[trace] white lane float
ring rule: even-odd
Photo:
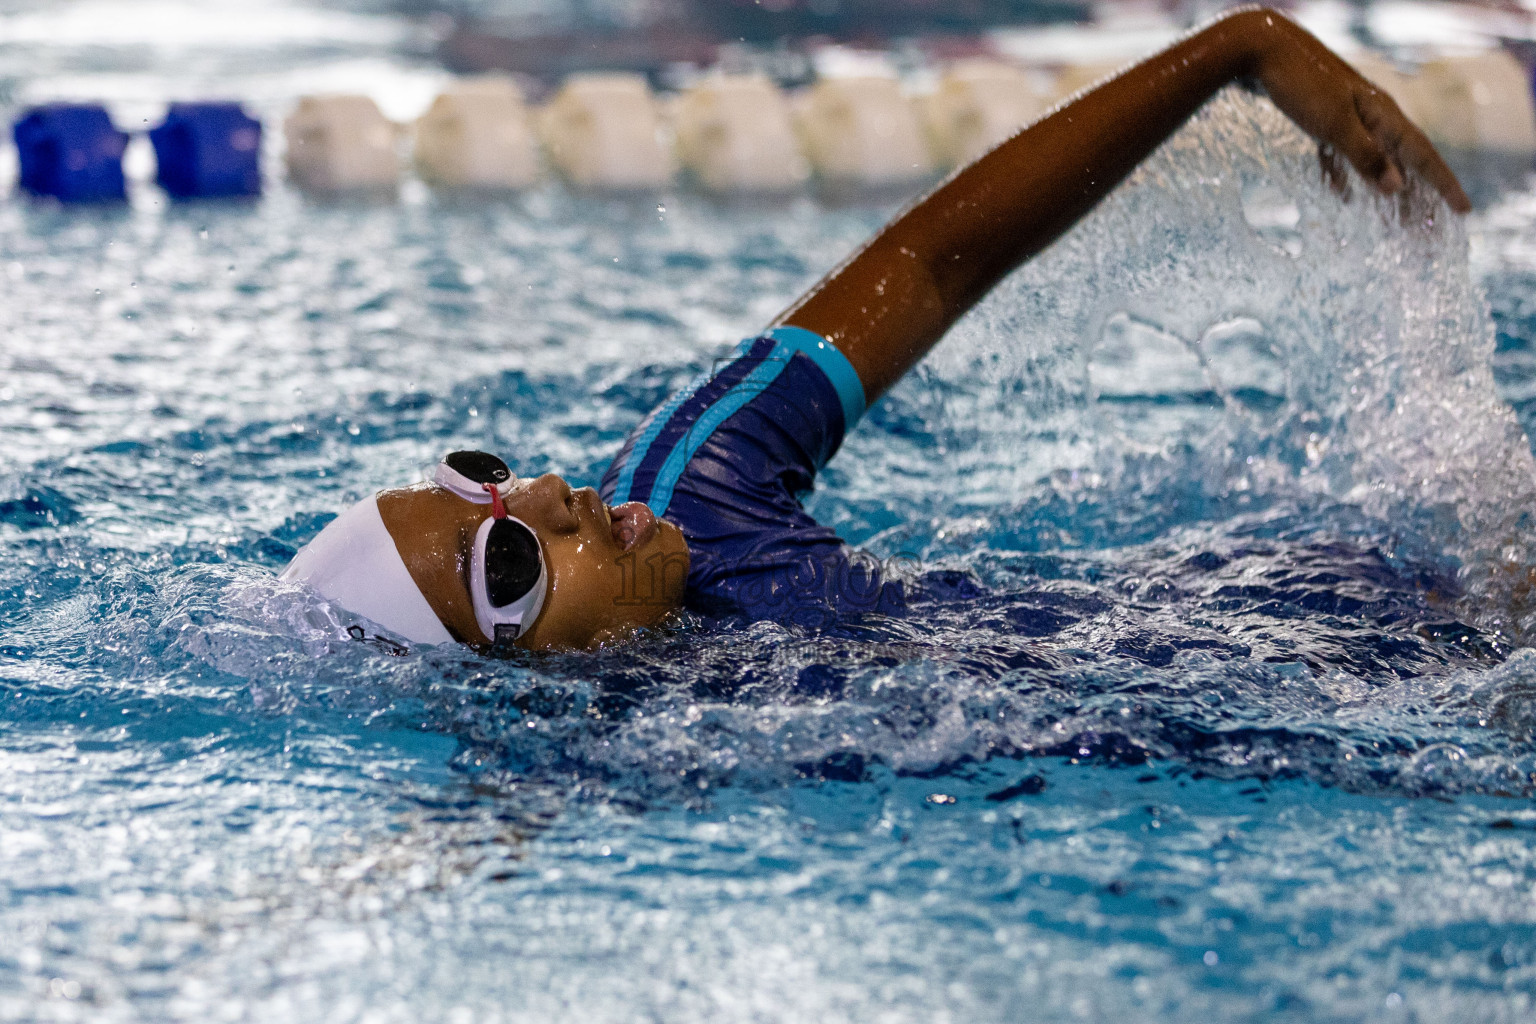
[[[874,188],[911,184],[930,176],[936,168],[914,106],[902,92],[900,85],[894,78],[869,76],[821,79],[802,94],[794,104],[796,127],[815,173],[829,183]]]
[[[1408,117],[1417,124],[1436,145],[1447,150],[1522,157],[1536,156],[1536,109],[1526,71],[1514,57],[1500,50],[1435,56],[1417,65],[1399,65],[1374,51],[1357,54],[1352,61],[1357,70],[1393,98]]]
[[[671,109],[679,159],[703,189],[718,193],[787,192],[808,181],[810,165],[801,151],[787,99],[765,75],[710,75],[696,82],[677,97]]]
[[[1348,63],[1358,72],[1376,86],[1386,92],[1395,99],[1407,114],[1408,110],[1399,96],[1406,96],[1406,86],[1411,77],[1394,61],[1380,52],[1369,50],[1360,50],[1348,55]]]
[[[430,184],[449,189],[514,190],[530,186],[538,179],[540,168],[537,142],[522,92],[513,80],[502,75],[463,79],[441,93],[415,124],[414,160],[420,176]]]
[[[537,116],[538,130],[553,166],[575,187],[594,190],[641,191],[669,186],[676,168],[670,140],[665,138],[659,107],[644,79],[636,74],[573,74]]]
[[[283,125],[287,145],[286,160],[290,179],[303,190],[321,194],[391,193],[398,187],[397,126],[385,117],[371,98],[360,95],[322,95],[303,97]]]
[[[1114,76],[1132,64],[1133,60],[1111,59],[1088,60],[1061,66],[1056,75],[1052,91],[1052,102],[1056,103],[1067,99]]]
[[[1484,52],[1442,56],[1424,62],[1415,78],[1430,137],[1447,148],[1523,156],[1536,155],[1536,116],[1528,73],[1512,55],[1499,49]]]
[[[1020,67],[993,60],[977,58],[956,62],[942,76],[935,91],[918,102],[933,153],[943,167],[957,167],[974,160],[1039,117],[1049,107],[1050,91],[1040,88],[1035,77]]]

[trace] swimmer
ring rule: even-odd
[[[905,590],[803,511],[799,499],[860,417],[1003,277],[1067,231],[1221,88],[1236,81],[1261,90],[1318,143],[1325,173],[1342,188],[1342,159],[1383,195],[1399,193],[1416,174],[1460,213],[1471,208],[1466,195],[1426,138],[1387,97],[1301,28],[1273,10],[1245,9],[1227,15],[1054,111],[957,173],[897,217],[756,336],[653,412],[630,436],[595,490],[573,488],[555,474],[521,481],[494,455],[452,452],[426,482],[382,491],[342,514],[300,551],[283,574],[412,643],[511,644],[545,650],[588,648],[624,639],[684,605],[708,614],[815,624],[849,612],[903,610]]]

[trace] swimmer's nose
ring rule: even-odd
[[[515,492],[515,498],[509,502],[509,512],[524,519],[537,529],[550,529],[557,532],[575,532],[580,526],[574,507],[572,487],[556,474],[545,474],[519,487]]]

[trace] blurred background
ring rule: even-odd
[[[155,156],[138,134],[163,121],[169,102],[237,101],[261,123],[263,172],[314,192],[389,192],[414,180],[440,187],[519,189],[550,177],[584,190],[661,190],[681,181],[715,192],[781,192],[802,187],[906,192],[969,159],[1075,92],[1160,47],[1228,5],[1200,0],[322,0],[0,0],[0,111],[13,122],[42,104],[98,103],[124,133],[128,183],[154,179]],[[1279,5],[1394,96],[1484,195],[1525,174],[1536,154],[1531,71],[1536,62],[1536,21],[1525,3],[1312,0]],[[0,151],[0,190],[28,184],[14,151]]]

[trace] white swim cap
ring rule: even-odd
[[[334,603],[377,624],[413,643],[435,644],[453,642],[452,637],[432,609],[406,567],[378,509],[376,497],[369,496],[340,515],[298,552],[279,578],[285,581],[304,583]]]

